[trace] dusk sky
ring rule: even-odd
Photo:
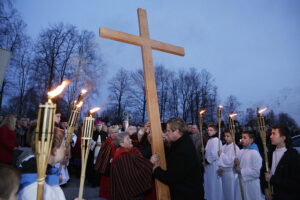
[[[268,106],[277,112],[283,111],[291,115],[300,124],[300,0],[253,0],[249,1],[235,0],[114,0],[107,1],[99,0],[51,0],[46,1],[36,0],[15,0],[15,5],[27,25],[27,32],[34,40],[43,28],[61,22],[74,25],[81,29],[86,29],[98,35],[99,27],[105,27],[124,32],[139,35],[138,28],[137,8],[143,8],[147,10],[150,35],[152,39],[184,47],[186,56],[182,57],[160,52],[153,51],[153,59],[155,64],[161,64],[175,71],[184,68],[196,67],[200,70],[205,68],[212,74],[218,87],[219,97],[223,102],[230,95],[235,95],[242,104],[242,109],[247,107]],[[142,67],[141,48],[130,45],[101,38],[96,38],[100,48],[100,53],[106,65],[107,81],[121,66],[132,71]],[[107,97],[103,96],[101,103],[105,103]],[[103,89],[107,88],[104,83]]]

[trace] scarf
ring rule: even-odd
[[[259,153],[258,145],[257,147],[256,143],[252,143],[250,146],[244,147],[242,148],[245,149],[250,149],[257,150]]]
[[[60,173],[58,168],[52,167],[47,172],[45,182],[49,185],[53,186],[55,185],[59,185],[59,177]],[[20,185],[19,192],[27,186],[37,181],[37,173],[25,173],[21,175],[20,184]]]

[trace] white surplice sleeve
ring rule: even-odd
[[[208,142],[205,149],[205,157],[206,159],[210,164],[217,160],[218,160],[218,142],[220,142],[218,138],[210,138]]]

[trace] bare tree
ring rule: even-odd
[[[179,100],[182,113],[182,116],[183,120],[187,121],[189,112],[189,101],[190,93],[192,93],[192,86],[191,81],[187,72],[180,70],[178,75],[179,85]]]
[[[190,91],[187,95],[188,100],[187,103],[188,110],[189,110],[187,114],[187,120],[192,123],[196,122],[195,121],[195,116],[197,115],[197,111],[199,106],[199,86],[200,88],[199,74],[195,68],[190,68],[188,73],[187,74],[188,83],[190,84]]]
[[[25,47],[24,45],[18,52],[18,59],[15,59],[15,64],[14,64],[16,71],[16,83],[15,87],[17,92],[15,96],[19,99],[16,107],[18,107],[17,113],[20,115],[24,115],[24,109],[23,109],[25,101],[25,97],[26,93],[30,87],[30,79],[32,68],[32,63],[31,46],[29,39],[27,39],[27,43]]]
[[[257,126],[256,111],[252,108],[247,108],[246,111],[244,122],[245,125],[252,128],[253,129]]]
[[[62,82],[65,79],[69,79],[72,81],[66,91],[67,93],[63,99],[61,99],[62,106],[67,107],[67,111],[78,94],[79,94],[81,89],[85,88],[89,90],[89,96],[88,101],[94,100],[98,97],[100,89],[100,83],[103,78],[103,63],[100,55],[97,55],[98,46],[95,40],[95,34],[92,32],[84,30],[79,33],[76,27],[72,25],[66,25],[62,23],[59,23],[48,28],[42,31],[35,46],[35,63],[37,67],[37,86],[41,92],[40,95],[46,94],[46,91],[52,88],[52,85]]]
[[[200,108],[206,108],[207,112],[206,120],[214,120],[215,111],[217,99],[217,88],[214,84],[214,80],[211,75],[208,71],[204,69],[200,73],[194,68],[190,68],[188,72],[180,71],[178,76],[179,84],[179,101],[181,105],[182,117],[185,121],[192,123],[197,123],[198,119],[198,112]]]
[[[34,94],[31,99],[32,102],[43,102],[47,91],[53,85],[57,85],[65,79],[69,79],[72,81],[67,90],[67,94],[57,99],[57,104],[68,113],[71,104],[79,93],[81,89],[85,88],[90,91],[90,95],[87,101],[91,101],[98,97],[99,93],[99,83],[103,78],[103,66],[100,54],[97,54],[98,47],[95,41],[95,34],[84,29],[80,34],[75,27],[71,25],[65,25],[61,23],[50,27],[42,31],[32,50],[29,43],[25,47],[26,41],[30,40],[24,36],[22,41],[23,45],[15,50],[14,56],[11,63],[10,71],[6,77],[10,81],[6,85],[11,82],[10,87],[11,99],[7,106],[16,112],[21,114],[29,112],[33,114],[34,110],[28,108],[26,101],[29,94]]]
[[[241,104],[238,100],[236,96],[232,95],[230,95],[226,100],[224,106],[224,114],[226,114],[226,116],[227,116],[232,113],[237,113],[239,112],[239,108],[241,105]],[[227,119],[226,117],[225,119]]]
[[[83,88],[88,89],[89,93],[87,94],[93,94],[88,99],[99,95],[100,87],[100,83],[104,76],[103,69],[103,63],[101,59],[101,56],[97,54],[98,47],[95,41],[95,34],[91,32],[84,30],[79,34],[76,46],[72,55],[70,59],[70,65],[66,68],[65,73],[65,77],[72,80],[72,81],[68,88],[66,96],[66,100],[69,109],[72,103]]]
[[[170,114],[170,117],[179,117],[179,82],[177,77],[176,77],[174,72],[172,72],[172,75],[170,77],[170,81],[171,81],[170,85],[170,89],[169,100],[168,106]]]
[[[156,81],[157,93],[159,105],[160,117],[162,122],[164,122],[167,116],[167,103],[169,100],[170,81],[170,76],[171,78],[172,73],[162,65],[159,65],[155,67],[155,77]]]
[[[16,61],[18,58],[17,51],[21,49],[26,44],[27,38],[25,31],[26,25],[17,12],[12,6],[11,1],[5,0],[0,3],[0,48],[8,50],[12,52],[11,60]],[[14,62],[10,62],[0,92],[0,110],[1,112],[3,98],[5,94],[5,96],[9,96],[10,87],[14,87],[14,76],[12,75],[16,69],[13,66]]]
[[[291,130],[292,134],[294,135],[295,133],[299,128],[296,122],[289,114],[282,112],[278,114],[278,123],[287,127]]]
[[[65,25],[62,23],[51,26],[47,30],[43,30],[39,36],[34,48],[35,52],[35,64],[37,68],[36,71],[37,71],[40,83],[44,87],[44,91],[49,90],[52,88],[53,83],[57,82],[61,82],[65,77],[66,69],[69,64],[70,59],[73,52],[74,52],[75,46],[78,40],[78,34],[77,30],[74,26],[70,25]]]
[[[0,20],[7,18],[6,8],[7,10],[7,8],[11,9],[12,7],[12,1],[10,0],[3,0],[1,1],[0,2]]]
[[[213,86],[210,90],[210,93],[208,94],[207,107],[207,115],[206,119],[208,123],[216,122],[217,120],[217,114],[218,100],[217,96],[218,96],[217,90],[217,86]]]
[[[121,68],[115,76],[108,82],[109,86],[110,95],[109,96],[111,102],[111,106],[116,108],[116,113],[115,120],[117,121],[121,121],[123,113],[126,109],[126,105],[130,107],[129,103],[129,99],[127,98],[129,94],[130,88],[129,72],[123,68]]]
[[[147,118],[146,113],[147,109],[146,102],[146,96],[145,92],[144,79],[143,71],[144,70],[140,69],[136,71],[131,73],[131,80],[132,86],[130,89],[130,96],[129,98],[131,99],[132,103],[133,116],[136,121],[144,123]]]
[[[267,112],[266,117],[266,123],[271,126],[274,126],[278,121],[277,117],[273,110],[269,110],[271,111]]]

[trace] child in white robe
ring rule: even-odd
[[[235,185],[236,188],[235,193],[235,200],[242,200],[240,184],[242,187],[243,195],[245,200],[262,200],[263,196],[261,192],[260,183],[260,170],[262,166],[262,159],[257,146],[254,142],[255,138],[253,133],[249,132],[243,132],[241,140],[243,147],[238,154],[235,160],[236,167],[236,171],[239,175],[239,178]]]
[[[222,146],[220,151],[219,154],[220,158],[219,159],[219,166],[218,173],[221,177],[222,183],[223,196],[224,200],[233,200],[235,192],[234,191],[235,182],[237,181],[237,175],[233,169],[234,167],[234,160],[239,152],[240,150],[238,146],[233,142],[233,138],[231,133],[229,131],[225,131],[224,136],[226,142],[227,143]],[[234,148],[234,144],[235,146],[235,151]]]
[[[43,199],[52,200],[65,200],[65,196],[62,190],[59,185],[59,178],[58,169],[54,167],[55,164],[60,162],[64,159],[65,155],[65,142],[64,137],[63,130],[55,128],[52,147],[48,163],[48,170],[47,170],[50,174],[47,173],[45,180],[44,187]],[[31,200],[37,198],[37,175],[35,171],[30,173],[25,173],[21,175],[21,189],[19,193],[19,200]],[[37,167],[33,165],[32,168],[36,168]],[[25,163],[21,164],[25,167]]]
[[[217,174],[218,166],[219,168],[218,160],[219,158],[218,153],[219,149],[219,145],[222,146],[221,142],[218,138],[217,130],[215,125],[209,125],[208,128],[208,134],[210,138],[207,143],[205,149],[205,157],[207,165],[205,166],[204,179],[205,198],[208,200],[223,200],[222,184],[221,177]]]

